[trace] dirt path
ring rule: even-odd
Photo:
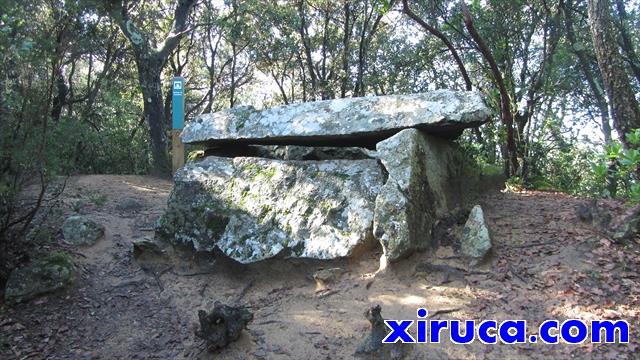
[[[169,248],[166,260],[150,262],[133,260],[131,248],[133,239],[153,236],[152,225],[163,211],[171,186],[170,182],[146,177],[126,176],[82,176],[71,179],[65,192],[62,218],[73,213],[79,199],[89,200],[83,211],[90,218],[106,226],[106,237],[93,246],[75,249],[59,244],[50,245],[51,250],[62,246],[72,253],[79,270],[75,286],[66,292],[51,295],[12,307],[2,306],[0,310],[0,358],[81,358],[112,359],[116,358],[173,359],[351,359],[369,326],[362,313],[372,304],[381,304],[383,317],[393,319],[415,319],[416,307],[425,307],[433,313],[439,310],[454,310],[437,316],[442,319],[526,319],[535,327],[544,319],[627,319],[632,327],[631,343],[624,345],[484,345],[476,341],[469,345],[436,344],[407,346],[408,358],[453,359],[516,358],[633,358],[637,345],[639,320],[638,307],[640,255],[636,247],[620,248],[578,221],[573,208],[583,200],[555,193],[497,193],[485,196],[481,201],[493,231],[495,254],[491,262],[474,274],[457,273],[451,276],[435,271],[415,271],[418,264],[441,264],[465,269],[465,264],[456,259],[451,248],[443,247],[433,254],[419,254],[403,261],[387,273],[373,277],[378,265],[379,252],[373,251],[358,259],[326,262],[302,260],[273,260],[242,267]],[[211,308],[215,301],[231,304],[244,304],[254,312],[254,320],[238,342],[215,354],[207,353],[203,342],[194,336],[198,310]],[[339,267],[345,271],[329,292],[319,293],[311,276],[317,269]],[[126,196],[143,201],[144,209],[136,213],[120,212],[115,206]]]

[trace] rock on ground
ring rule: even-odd
[[[313,278],[316,282],[318,288],[326,288],[330,284],[338,282],[341,275],[342,275],[343,271],[341,268],[331,268],[327,269],[322,269],[317,271],[313,274]]]
[[[432,246],[431,230],[434,222],[449,210],[465,203],[477,195],[477,188],[480,181],[480,174],[473,162],[465,158],[454,143],[429,135],[414,129],[406,129],[377,145],[378,156],[388,173],[388,178],[376,200],[374,227],[374,235],[382,245],[386,260],[394,261],[417,250],[423,250]]]
[[[248,323],[253,320],[253,314],[246,309],[241,307],[235,307],[226,305],[216,302],[212,311],[208,313],[202,310],[198,311],[198,316],[200,324],[200,328],[195,334],[206,341],[208,350],[213,351],[226,347],[230,343],[237,340],[240,336],[243,329],[245,329]]]
[[[155,241],[145,238],[140,239],[135,239],[132,243],[133,250],[132,248],[133,257],[137,259],[142,257],[146,255],[152,256],[161,256],[165,254],[165,253]]]
[[[116,206],[116,209],[123,212],[136,212],[141,210],[144,208],[144,204],[138,199],[130,197],[126,197],[122,199],[121,199]]]
[[[476,205],[472,209],[463,230],[463,234],[461,242],[461,252],[466,256],[470,258],[475,262],[482,260],[487,254],[491,250],[492,242],[489,228],[486,222],[483,211],[480,205]]]
[[[627,241],[633,239],[638,233],[640,226],[640,204],[626,210],[623,214],[612,221],[610,228],[611,237],[616,241],[619,242]]]
[[[168,209],[158,222],[158,234],[177,244],[186,244],[200,251],[211,251],[217,247],[228,256],[242,263],[253,262],[272,257],[283,251],[293,257],[328,259],[348,256],[373,242],[372,229],[375,199],[384,181],[383,171],[375,160],[286,161],[255,158],[222,158],[210,156],[200,161],[189,163],[175,174],[175,186],[168,202]]]
[[[490,112],[477,92],[438,90],[420,94],[349,98],[287,105],[259,111],[250,106],[238,107],[215,113],[202,115],[186,125],[181,135],[183,143],[202,144],[212,146],[230,143],[335,146],[367,146],[372,148],[379,141],[386,138],[403,129],[414,127],[436,134],[451,137],[458,136],[464,128],[479,126],[489,120]]]
[[[34,261],[26,267],[14,269],[8,279],[5,290],[5,301],[10,304],[13,304],[30,300],[44,294],[50,293],[68,286],[73,283],[74,273],[74,264],[66,254],[60,253],[52,253]]]
[[[61,228],[65,241],[73,245],[94,245],[99,239],[103,237],[105,231],[105,227],[83,216],[69,216],[64,222]]]

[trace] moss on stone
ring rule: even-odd
[[[74,279],[75,267],[74,263],[66,253],[60,252],[54,252],[36,257],[34,261],[27,267],[16,269],[12,272],[7,282],[5,293],[5,298],[6,302],[11,304],[29,300],[44,294],[50,293],[68,286],[72,284]]]
[[[264,221],[267,217],[273,210],[272,206],[270,205],[263,205],[261,209],[260,213],[258,216],[258,222],[263,223]]]

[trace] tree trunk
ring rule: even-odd
[[[316,71],[312,59],[312,53],[310,41],[307,28],[305,8],[305,0],[300,0],[298,3],[298,11],[300,18],[300,26],[298,30],[300,34],[305,55],[306,65],[308,69],[310,75],[311,87],[311,95],[312,101],[316,101],[317,85],[317,80]]]
[[[144,100],[144,116],[148,124],[149,128],[151,151],[154,164],[153,171],[154,175],[161,175],[166,174],[170,171],[167,153],[167,143],[165,119],[165,112],[162,93],[161,70],[161,61],[150,59],[140,59],[136,58],[137,67]]]
[[[428,24],[410,9],[407,0],[402,0],[403,8],[403,12],[422,27],[424,29],[442,41],[445,46],[446,46],[457,65],[465,83],[465,89],[470,92],[473,88],[471,80],[467,72],[464,64],[453,44],[451,42],[446,36],[446,35],[436,28]]]
[[[618,23],[621,39],[621,47],[627,56],[627,60],[635,77],[640,85],[640,60],[637,55],[632,39],[627,30],[627,15],[625,7],[624,1],[620,0],[616,0],[616,6],[619,18],[619,25]]]
[[[343,39],[342,68],[342,74],[340,94],[341,99],[346,97],[346,96],[350,74],[349,70],[350,50],[351,27],[352,27],[351,23],[350,25],[351,15],[350,1],[345,1],[344,9],[345,17],[344,34]]]
[[[188,32],[187,22],[193,7],[195,0],[177,0],[171,30],[167,36],[157,48],[152,47],[153,41],[149,40],[149,35],[142,32],[136,27],[128,12],[127,1],[114,1],[108,2],[107,10],[131,44],[137,65],[139,81],[144,98],[144,115],[149,125],[149,134],[153,164],[152,173],[156,175],[166,175],[170,173],[170,168],[167,153],[167,144],[165,118],[163,103],[161,73],[170,55],[178,45],[184,34]]]
[[[595,98],[597,106],[599,110],[601,119],[601,128],[606,145],[611,143],[611,128],[609,118],[609,112],[605,94],[599,81],[592,72],[590,64],[590,58],[583,49],[582,47],[576,46],[577,42],[574,28],[572,15],[570,12],[572,5],[572,1],[568,1],[562,5],[564,14],[566,35],[572,50],[576,55],[579,66]]]
[[[501,112],[501,117],[507,133],[507,140],[505,158],[507,161],[505,165],[506,170],[505,172],[507,176],[517,174],[519,166],[517,158],[517,148],[514,135],[513,116],[511,109],[511,101],[505,85],[503,77],[490,50],[474,26],[471,14],[464,0],[461,0],[461,4],[465,26],[480,50],[481,53],[489,65],[495,82],[498,88],[500,94]]]
[[[625,134],[630,133],[633,129],[640,128],[640,109],[637,102],[622,60],[618,50],[618,46],[614,36],[614,26],[611,14],[611,7],[608,0],[588,0],[588,16],[597,59],[609,101],[611,105],[614,125],[622,141],[628,148],[629,144],[626,139]]]

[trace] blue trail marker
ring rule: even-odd
[[[172,81],[172,129],[183,129],[184,125],[184,78],[180,77],[174,77]]]

